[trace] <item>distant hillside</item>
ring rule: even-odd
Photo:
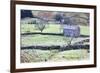
[[[60,18],[61,18],[61,17],[60,17],[61,15],[62,16],[62,17],[63,18],[67,18],[65,17],[70,18],[71,22],[75,24],[82,25],[89,25],[89,13],[85,13],[75,12],[61,12],[47,11],[33,11],[29,10],[27,11],[26,9],[26,13],[24,10],[24,13],[21,13],[21,16],[25,17],[26,15],[27,20],[25,20],[23,21],[27,23],[28,21],[28,23],[31,22],[32,24],[32,21],[36,20],[37,21],[41,20],[48,21],[48,22],[51,21],[56,22],[55,17]],[[64,20],[67,21],[67,19]],[[60,15],[58,16],[56,15]],[[28,18],[27,19],[27,17],[28,17]],[[38,19],[39,19],[40,20],[38,20]]]

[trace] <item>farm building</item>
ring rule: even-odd
[[[80,34],[80,30],[79,26],[75,25],[64,25],[63,28],[63,32],[64,36],[74,37],[78,37]]]

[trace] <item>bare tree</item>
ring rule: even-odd
[[[42,33],[43,31],[46,27],[47,22],[46,24],[46,22],[42,20],[38,20],[35,25],[35,28],[41,31]]]

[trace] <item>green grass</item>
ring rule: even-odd
[[[62,33],[63,31],[64,30],[60,28],[61,26],[60,25],[48,24],[47,23],[45,30],[44,28],[43,33]],[[34,27],[35,24],[21,24],[21,33],[35,32],[40,32],[40,30],[39,30]],[[89,26],[80,25],[80,34],[85,35],[89,35],[90,31],[89,33]]]
[[[43,50],[29,49],[25,50],[21,50],[21,62],[25,62],[23,63],[28,62],[42,62],[53,61],[57,61],[55,62],[60,61],[66,61],[64,62],[69,61],[75,60],[73,61],[78,60],[84,60],[89,59],[89,52],[88,54],[87,50],[83,49],[84,50],[79,49],[81,50],[76,50],[64,51],[60,52],[56,50],[45,50],[47,51]]]
[[[82,50],[80,49],[81,50],[76,50],[64,51],[59,53],[54,56],[54,60],[56,60],[60,58],[63,58],[67,60],[76,60],[87,59],[88,58],[88,54],[86,50]]]
[[[21,37],[21,44],[22,46],[33,45],[62,45],[60,46],[64,45],[67,45],[68,43],[69,40],[70,42],[71,37],[58,36],[48,35],[43,35],[38,34],[34,35],[30,35],[23,37]],[[75,41],[75,38],[72,40]]]
[[[62,33],[62,31],[60,29],[60,25],[58,25],[50,24],[48,28],[44,29],[44,31],[42,32],[47,33]]]
[[[36,29],[34,25],[36,24],[22,24],[21,27],[21,33],[32,32],[42,32],[40,30]],[[50,24],[51,25],[46,25],[46,27],[43,31],[43,33],[61,33],[62,31],[58,29],[60,29],[60,25],[56,25]]]
[[[81,26],[83,25],[80,26],[80,31],[81,35],[89,35],[90,33],[90,31],[89,26],[83,26],[85,25]]]
[[[63,45],[68,45],[68,44],[71,39],[71,37],[60,36],[54,35],[56,36],[52,35],[44,35],[37,34],[33,35],[29,35],[21,37],[21,46],[25,46],[34,45],[45,45],[49,46],[56,45],[65,46]],[[72,43],[70,44],[73,44],[77,42],[81,42],[79,41],[86,39],[81,37],[79,38],[74,38],[72,39]],[[82,43],[85,44],[89,42],[87,42]]]

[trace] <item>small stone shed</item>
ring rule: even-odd
[[[64,25],[63,28],[63,32],[64,36],[72,37],[76,37],[80,36],[80,27],[77,25]]]

